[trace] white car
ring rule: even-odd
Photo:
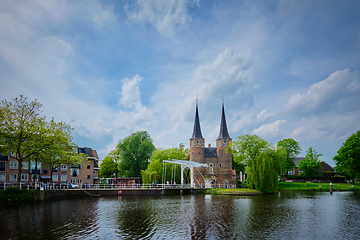
[[[68,188],[71,189],[79,188],[79,185],[73,183],[69,183]]]

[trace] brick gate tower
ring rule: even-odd
[[[232,140],[229,135],[226,122],[224,106],[224,102],[222,102],[222,110],[219,136],[216,140],[216,147],[211,147],[210,143],[207,148],[205,146],[205,140],[202,135],[201,131],[198,108],[198,103],[196,99],[196,104],[195,119],[193,133],[192,137],[190,139],[190,160],[195,162],[208,164],[209,168],[199,168],[198,170],[194,169],[194,183],[199,184],[204,184],[211,181],[216,184],[236,184],[236,177],[232,173],[232,158],[230,146],[231,140]]]

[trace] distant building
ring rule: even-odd
[[[56,184],[57,183],[75,183],[79,185],[90,184],[94,184],[98,183],[99,158],[96,151],[86,147],[82,148],[78,147],[78,153],[83,153],[87,156],[80,164],[70,165],[63,165],[59,168],[54,170],[52,177],[52,182]],[[0,184],[4,182],[13,184],[13,183],[17,182],[18,168],[18,161],[14,157],[10,156],[0,156]],[[21,173],[21,181],[28,184],[33,182],[33,178],[35,173],[35,162],[27,163],[29,162],[23,162]],[[44,164],[38,163],[36,174],[36,182],[50,183],[51,171]]]
[[[190,139],[190,161],[201,163],[208,164],[209,168],[199,168],[199,172],[196,170],[194,170],[194,184],[206,184],[212,181],[213,183],[218,184],[236,184],[236,177],[233,173],[232,166],[232,155],[230,145],[232,139],[230,138],[227,127],[224,108],[224,102],[222,105],[222,111],[219,136],[216,140],[216,147],[211,147],[210,143],[207,148],[205,146],[205,138],[203,138],[201,131],[198,109],[198,105],[196,101],[196,106],[195,119],[193,133],[192,137]]]
[[[296,166],[295,167],[292,171],[288,171],[288,175],[298,175],[303,171],[299,171],[298,166],[299,166],[299,162],[304,159],[306,159],[303,157],[297,157],[293,160]],[[321,165],[322,167],[321,172],[325,172],[329,171],[331,172],[335,172],[334,168],[333,168],[328,164],[326,162],[322,162]]]

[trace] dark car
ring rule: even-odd
[[[17,188],[20,188],[20,184],[21,184],[21,188],[27,188],[28,185],[26,183],[20,182],[22,183],[17,182],[16,183],[15,182],[13,186]]]
[[[67,183],[58,183],[56,184],[55,185],[55,189],[67,189]]]

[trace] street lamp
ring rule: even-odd
[[[148,170],[147,174],[148,172],[148,189],[149,187],[149,183],[150,185],[149,180],[149,174],[150,172]]]

